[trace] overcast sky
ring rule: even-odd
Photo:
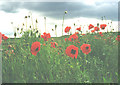
[[[64,0],[61,2],[62,1],[55,2],[53,1],[49,2],[46,0],[46,2],[43,2],[38,0],[34,0],[34,2],[32,1],[24,1],[18,2],[18,1],[16,2],[13,0],[11,2],[5,1],[7,2],[1,1],[0,2],[0,12],[1,12],[0,16],[6,15],[6,18],[8,14],[10,18],[15,14],[19,13],[24,10],[23,15],[26,15],[24,14],[25,10],[29,11],[33,11],[32,12],[37,14],[39,17],[43,17],[45,16],[50,19],[52,19],[51,21],[51,23],[55,23],[52,20],[61,20],[63,19],[64,11],[66,11],[68,12],[65,16],[66,21],[67,20],[80,18],[80,17],[96,19],[101,19],[101,17],[105,16],[107,20],[118,21],[118,1],[116,0],[86,0],[82,1],[84,0],[79,0],[75,2],[75,0],[73,3],[73,0],[68,2]],[[4,22],[3,20],[0,22]],[[0,29],[1,31],[1,27]],[[10,15],[11,13],[11,16]]]
[[[118,2],[114,1],[116,2],[110,2],[100,1],[102,2],[96,1],[92,2],[92,4],[89,0],[89,2],[7,2],[0,5],[0,10],[2,10],[6,12],[7,13],[15,13],[19,12],[16,10],[21,9],[26,9],[39,12],[45,16],[52,18],[58,19],[62,19],[63,14],[66,9],[68,12],[68,14],[66,18],[73,18],[80,17],[97,18],[101,18],[102,16],[106,16],[107,19],[110,19],[115,21],[118,20]]]

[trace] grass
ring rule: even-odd
[[[118,81],[118,41],[115,40],[118,34],[117,32],[113,33],[112,32],[108,33],[103,33],[103,34],[102,38],[99,34],[87,34],[82,36],[78,33],[78,39],[80,43],[65,41],[64,39],[69,37],[69,35],[60,37],[53,38],[56,43],[57,41],[58,45],[56,48],[51,48],[51,38],[47,41],[46,42],[41,38],[35,37],[35,35],[29,36],[28,35],[29,32],[26,32],[21,38],[17,39],[9,39],[5,42],[4,40],[2,43],[2,50],[3,48],[2,55],[2,79],[3,83],[117,83]],[[73,59],[70,57],[66,55],[65,50],[69,45],[73,45],[79,48],[78,56],[77,59]],[[37,56],[32,55],[30,51],[31,46],[33,42],[34,42],[37,41],[41,43],[41,47],[39,53],[38,51]],[[91,45],[91,51],[88,55],[84,55],[80,49],[80,46],[85,43]],[[100,39],[94,39],[96,35]],[[8,45],[12,45],[9,48]],[[45,42],[46,46],[43,45]],[[14,50],[14,52],[11,51]]]

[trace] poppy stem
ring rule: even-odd
[[[87,63],[86,60],[86,56],[88,55],[84,54],[84,65],[88,64]],[[85,65],[84,67],[84,72],[85,70]]]
[[[62,37],[63,35],[63,30],[64,22],[64,18],[65,14],[64,13],[63,18],[62,29]]]

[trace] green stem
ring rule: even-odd
[[[62,37],[63,35],[63,29],[64,23],[64,19],[65,13],[63,17],[62,29]]]

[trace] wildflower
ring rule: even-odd
[[[14,51],[15,50],[11,50],[10,54],[15,54]]]
[[[51,41],[53,42],[54,40],[52,37]]]
[[[71,28],[72,27],[68,27],[68,25],[65,29],[65,33],[69,32]]]
[[[91,23],[88,27],[89,30],[93,28],[94,27]]]
[[[75,30],[81,31],[81,27],[80,27]]]
[[[105,24],[101,24],[100,27],[103,31],[107,25]]]
[[[84,44],[80,47],[82,51],[84,54],[89,54],[91,51],[91,47],[89,46],[92,46],[88,44]]]
[[[96,30],[91,30],[92,33],[96,32],[94,31]]]
[[[55,43],[53,42],[51,42],[51,47],[55,48]]]
[[[102,35],[102,32],[99,32],[99,35]]]
[[[55,48],[55,47],[59,45],[55,42],[51,42],[51,47]]]
[[[95,39],[100,39],[96,37]]]
[[[2,37],[5,41],[9,38],[3,34],[2,33]]]
[[[43,45],[46,46],[45,42]]]
[[[84,35],[86,34],[81,34]]]
[[[96,31],[99,31],[99,27],[94,27],[95,32]]]
[[[78,47],[74,46],[75,45],[71,45],[67,47],[65,51],[67,55],[68,56],[73,58],[74,60],[74,56],[76,59],[78,55]]]
[[[37,54],[40,50],[40,44],[41,46],[40,42],[36,41],[37,42],[32,43],[31,49],[31,53],[36,56]]]
[[[65,38],[65,42],[67,39],[69,38]]]
[[[12,47],[12,45],[8,45],[8,49],[11,49]]]
[[[79,34],[79,32],[75,32],[75,34]]]
[[[72,34],[74,35],[70,35],[70,37],[68,39],[69,41],[73,41],[79,38],[78,37],[76,34]]]
[[[41,38],[45,39],[44,40],[44,41],[48,41],[48,38],[51,38],[50,33],[48,33],[44,32],[42,36],[41,34]]]
[[[120,36],[119,34],[116,38],[116,41],[120,41]]]
[[[77,43],[80,43],[79,40],[74,41]]]

